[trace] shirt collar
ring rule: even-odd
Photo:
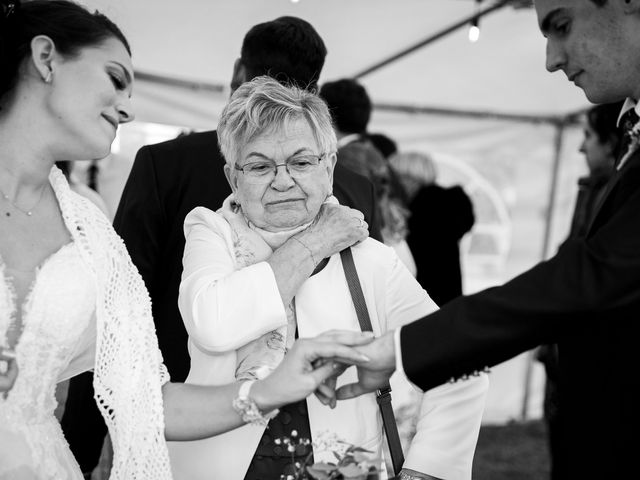
[[[623,116],[631,109],[635,109],[635,113],[640,117],[640,104],[635,100],[631,98],[627,98],[624,103],[617,121],[617,126],[619,127]]]

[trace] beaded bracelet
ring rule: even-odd
[[[255,402],[249,397],[250,390],[255,381],[254,379],[241,384],[237,396],[233,401],[232,405],[234,409],[241,417],[245,423],[257,426],[266,427],[269,421],[279,413],[278,408],[264,415],[259,409]]]

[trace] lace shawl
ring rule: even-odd
[[[94,376],[95,399],[109,429],[114,450],[111,480],[155,480],[172,479],[164,432],[164,414],[161,386],[170,379],[157,344],[151,312],[151,303],[142,279],[132,263],[122,240],[117,235],[106,217],[89,201],[73,193],[60,170],[54,167],[50,175],[50,180],[58,199],[65,223],[95,278],[98,293],[96,302],[97,336]]]

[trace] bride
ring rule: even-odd
[[[200,439],[238,427],[248,421],[261,421],[262,414],[312,394],[333,371],[333,362],[316,364],[318,358],[336,358],[354,361],[367,360],[347,346],[369,341],[365,334],[338,332],[297,343],[285,361],[271,376],[240,389],[238,384],[208,387],[170,383],[157,346],[147,292],[122,243],[100,211],[89,202],[71,191],[62,173],[53,165],[56,160],[88,160],[107,156],[119,124],[133,120],[130,99],[134,79],[128,43],[116,25],[102,15],[65,0],[35,0],[21,5],[14,1],[0,0],[0,249],[0,479],[83,479],[54,416],[56,382],[94,368],[96,400],[109,428],[114,447],[113,479],[169,479],[170,471],[165,438],[175,440]]]

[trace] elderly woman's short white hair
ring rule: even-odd
[[[396,173],[402,176],[409,177],[423,184],[428,185],[434,183],[436,179],[437,171],[433,160],[430,155],[420,152],[400,152],[391,156],[389,160],[390,164]]]
[[[310,92],[293,86],[287,87],[268,76],[261,76],[241,85],[233,94],[221,115],[217,130],[218,139],[221,151],[227,163],[232,166],[236,164],[241,147],[262,134],[274,132],[287,127],[289,123],[302,119],[307,120],[322,154],[332,153],[337,150],[337,141],[328,107],[322,99]]]

